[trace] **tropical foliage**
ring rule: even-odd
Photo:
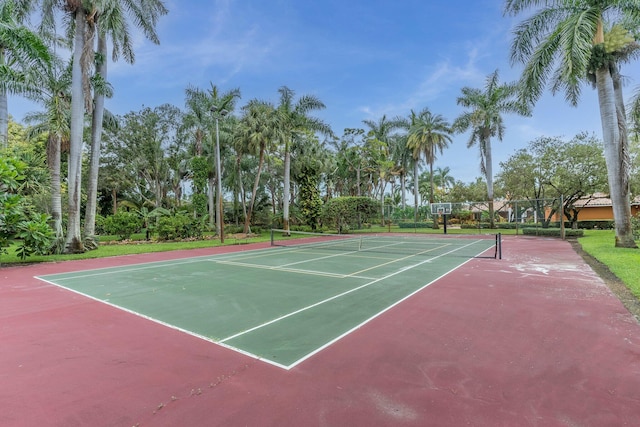
[[[630,185],[630,163],[625,108],[622,92],[622,78],[620,72],[620,64],[630,59],[638,47],[631,32],[637,31],[640,20],[640,1],[562,0],[543,2],[535,0],[506,0],[505,11],[513,16],[526,12],[530,15],[516,27],[511,50],[512,61],[525,64],[521,79],[522,95],[529,102],[536,102],[549,82],[553,93],[564,92],[566,100],[573,105],[578,104],[582,86],[585,82],[591,82],[597,90],[603,133],[604,151],[607,168],[609,189],[613,207],[616,235],[615,246],[636,247],[631,230]]]
[[[467,147],[478,146],[480,154],[480,169],[486,180],[487,188],[487,199],[489,203],[489,215],[492,229],[494,225],[493,204],[494,199],[493,178],[493,167],[491,139],[496,138],[501,142],[504,136],[505,128],[502,113],[515,113],[523,115],[529,115],[527,104],[517,99],[520,93],[519,88],[515,83],[500,84],[497,70],[487,77],[484,90],[466,87],[462,88],[462,95],[457,99],[458,104],[467,109],[455,121],[453,127],[460,132],[471,131]]]
[[[540,15],[535,13],[517,28],[512,53],[514,61],[526,63],[520,84],[500,82],[497,71],[487,76],[484,88],[463,87],[458,102],[463,112],[451,123],[425,106],[399,116],[370,117],[339,135],[316,115],[326,107],[317,95],[299,94],[285,85],[274,91],[272,99],[250,99],[241,103],[240,88],[226,89],[212,83],[207,88],[187,87],[184,108],[168,104],[148,106],[115,117],[107,109],[110,95],[119,90],[109,84],[106,64],[121,57],[132,64],[135,60],[131,30],[137,27],[152,43],[159,43],[156,26],[167,10],[160,0],[55,1],[51,0],[0,0],[0,52],[9,67],[0,66],[0,122],[3,116],[1,89],[33,98],[41,109],[24,117],[27,128],[8,119],[6,157],[19,156],[28,166],[14,167],[25,179],[15,181],[3,197],[21,202],[5,204],[3,248],[14,238],[23,244],[22,255],[44,251],[79,252],[95,248],[100,233],[112,233],[124,239],[136,231],[163,240],[206,237],[223,238],[225,231],[248,234],[264,227],[345,230],[391,219],[430,223],[427,202],[469,202],[499,199],[554,193],[566,196],[569,201],[593,191],[619,191],[619,184],[640,189],[640,179],[631,162],[638,154],[637,133],[640,107],[631,108],[631,138],[626,138],[626,126],[617,117],[625,113],[621,98],[619,63],[631,59],[635,43],[628,18],[637,18],[628,6],[637,2],[546,1]],[[592,79],[599,89],[609,80],[614,102],[606,111],[618,133],[608,128],[602,145],[592,137],[581,136],[569,142],[543,136],[526,152],[518,152],[494,173],[491,143],[504,139],[504,114],[527,114],[549,79],[553,91],[565,91],[570,102],[577,102],[581,84]],[[456,180],[438,158],[452,143],[454,133],[468,133],[468,148],[478,147],[481,178],[467,184]],[[8,206],[17,206],[24,221],[36,221],[23,230],[7,220]],[[517,14],[541,2],[507,0],[507,12]],[[611,141],[619,141],[621,169],[611,174]],[[24,44],[9,44],[6,28],[25,33]],[[519,168],[539,161],[545,166],[536,174]],[[600,173],[603,147],[609,172],[607,183]],[[47,243],[50,230],[41,227],[45,220],[51,224],[56,244]],[[36,30],[25,30],[30,18],[40,19]],[[48,36],[65,33],[62,45]],[[602,30],[602,42],[595,44],[590,40]],[[617,226],[619,242],[623,242],[624,229]],[[65,61],[50,52],[64,50]],[[406,198],[413,193],[414,205],[408,208]],[[39,83],[37,89],[26,84],[35,78]],[[582,43],[570,38],[574,28]]]
[[[0,254],[5,253],[8,247],[17,240],[19,244],[17,248],[17,255],[23,259],[33,254],[47,254],[53,240],[53,232],[47,223],[49,217],[45,214],[35,212],[32,206],[28,205],[28,200],[19,192],[20,186],[25,180],[24,172],[27,165],[17,159],[9,157],[0,157]]]

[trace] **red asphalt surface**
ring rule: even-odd
[[[640,325],[600,279],[564,241],[521,237],[505,237],[502,260],[474,259],[321,352],[287,371],[32,278],[38,275],[217,253],[223,249],[209,249],[6,268],[0,269],[0,426],[494,426],[640,426]]]

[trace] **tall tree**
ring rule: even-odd
[[[245,106],[239,127],[238,137],[244,142],[244,148],[239,150],[242,152],[248,152],[258,156],[259,159],[257,172],[255,177],[247,214],[245,218],[244,227],[244,233],[250,233],[250,224],[253,213],[265,157],[265,152],[275,140],[276,118],[275,107],[270,103],[254,99]]]
[[[384,190],[385,180],[389,179],[389,174],[391,167],[388,157],[388,149],[393,132],[400,129],[406,129],[407,125],[405,120],[397,117],[389,120],[385,114],[377,122],[372,120],[363,120],[363,123],[369,128],[368,135],[368,145],[376,141],[376,149],[370,150],[370,153],[374,155],[380,185],[381,209],[382,218],[384,218]],[[384,145],[384,150],[382,150],[382,145]]]
[[[309,132],[296,139],[292,147],[292,152],[296,159],[296,161],[292,166],[291,174],[299,189],[299,200],[298,204],[300,219],[302,220],[314,230],[317,228],[322,210],[322,202],[319,189],[324,163],[328,155],[327,149],[317,138],[313,133]]]
[[[235,89],[222,93],[217,86],[211,84],[211,88],[208,91],[208,98],[211,105],[210,109],[214,116],[215,122],[215,153],[216,175],[215,174],[217,199],[216,208],[216,230],[218,235],[222,240],[224,223],[223,196],[222,185],[223,173],[221,159],[220,134],[219,125],[220,120],[228,118],[230,113],[235,109],[235,104],[238,98],[240,98],[241,94],[239,89]],[[233,137],[227,137],[226,140],[231,141]],[[228,130],[222,134],[229,134]],[[213,194],[212,190],[209,194]]]
[[[112,60],[117,61],[122,53],[126,62],[131,63],[135,62],[132,39],[128,23],[133,22],[152,43],[159,44],[159,39],[155,29],[159,17],[168,12],[161,0],[107,0],[102,2],[93,1],[89,22],[91,33],[97,33],[96,75],[93,80],[95,89],[92,107],[92,119],[89,182],[87,188],[87,202],[85,214],[85,242],[93,246],[96,242],[94,238],[99,167],[103,121],[105,110],[105,97],[109,92],[105,87],[107,80],[107,70],[108,40],[112,42]]]
[[[196,88],[187,88],[186,93],[186,99],[187,113],[184,124],[193,137],[195,157],[192,161],[194,176],[202,175],[208,178],[209,212],[209,221],[212,228],[215,216],[217,236],[223,236],[222,185],[222,175],[220,156],[220,134],[219,129],[220,121],[224,123],[229,114],[235,109],[235,104],[240,95],[240,89],[234,89],[222,93],[219,88],[211,83],[207,91]],[[204,199],[204,185],[197,184],[194,178],[194,196],[193,200],[198,212],[198,205],[205,205],[198,200]],[[203,156],[204,143],[206,140],[211,141],[209,152],[215,160],[213,162]],[[214,200],[214,194],[217,194],[217,204]],[[223,137],[229,132],[223,132]]]
[[[449,123],[444,117],[438,114],[433,114],[428,108],[424,108],[421,112],[414,116],[413,111],[410,125],[407,147],[413,150],[414,158],[418,158],[421,154],[429,166],[430,182],[429,202],[434,203],[434,184],[433,165],[437,157],[438,152],[442,153],[452,140],[451,136],[453,132]],[[434,227],[437,223],[434,220]]]
[[[136,23],[147,20],[149,16],[144,14],[149,10],[144,6],[156,3],[163,4],[158,0],[145,0],[143,5],[140,0],[14,0],[17,6],[17,16],[23,16],[37,9],[41,12],[40,32],[55,32],[56,18],[55,13],[58,8],[65,14],[66,32],[71,35],[72,45],[71,123],[70,130],[70,145],[68,167],[68,191],[69,195],[66,246],[65,252],[81,252],[85,250],[81,234],[81,189],[84,113],[93,111],[92,102],[90,76],[95,57],[93,43],[96,32],[96,20],[104,13],[113,17],[119,15],[114,10],[123,9],[130,10]],[[114,40],[114,46],[124,46]],[[163,5],[162,13],[167,13]],[[109,28],[108,24],[103,28]]]
[[[514,15],[536,8],[534,12],[515,28],[511,51],[511,61],[525,64],[521,84],[529,101],[534,102],[540,97],[549,79],[552,92],[564,91],[566,100],[574,106],[578,104],[582,84],[590,77],[594,83],[598,96],[609,187],[613,208],[615,224],[615,247],[637,247],[632,234],[629,186],[629,149],[619,73],[620,62],[629,57],[629,52],[638,46],[630,33],[616,24],[630,23],[637,28],[640,17],[640,0],[559,0],[542,2],[535,0],[506,0],[504,12]]]
[[[395,169],[400,179],[400,184],[401,206],[404,210],[406,207],[406,179],[410,169],[412,168],[414,161],[412,150],[408,146],[408,135],[404,134],[396,135],[391,139],[390,148],[391,157],[395,164]]]
[[[56,241],[55,250],[59,250],[63,243],[64,234],[62,224],[61,179],[61,151],[68,148],[70,119],[69,109],[70,105],[70,67],[66,66],[59,59],[55,58],[52,65],[42,77],[40,81],[40,89],[35,100],[43,105],[44,111],[26,114],[25,122],[31,125],[30,130],[31,135],[40,134],[47,134],[47,162],[51,179],[51,214]]]
[[[17,11],[17,16],[24,16],[40,7],[41,15],[40,33],[55,32],[55,12],[57,8],[61,8],[65,16],[64,20],[72,40],[72,65],[71,96],[70,145],[68,163],[68,212],[65,251],[71,253],[85,251],[81,236],[80,218],[82,153],[83,149],[83,124],[85,110],[89,110],[85,100],[90,99],[88,92],[89,85],[89,72],[93,49],[86,41],[89,35],[87,28],[88,13],[91,5],[89,0],[15,0]]]
[[[447,189],[453,186],[455,182],[454,176],[449,175],[451,171],[449,167],[439,168],[439,167],[434,170],[434,176],[435,184],[441,188],[443,194],[447,194]]]
[[[502,142],[505,130],[502,113],[513,113],[528,115],[529,111],[526,104],[519,99],[518,86],[514,83],[500,84],[497,70],[487,77],[484,90],[467,87],[462,88],[462,96],[458,97],[457,103],[468,109],[454,121],[453,128],[459,132],[472,131],[467,146],[469,148],[477,144],[480,152],[480,168],[485,178],[487,185],[487,193],[491,228],[495,228],[494,217],[494,206],[493,202],[494,196],[492,159],[491,138],[496,137]]]
[[[285,231],[289,231],[290,178],[291,160],[290,151],[291,145],[297,133],[307,131],[320,132],[326,135],[331,135],[332,133],[330,126],[321,120],[308,115],[311,111],[324,109],[325,105],[316,97],[312,95],[304,95],[299,97],[297,101],[294,100],[295,92],[284,85],[279,89],[280,97],[279,103],[276,109],[277,119],[277,128],[278,138],[284,148],[284,179],[283,202],[283,227]]]
[[[24,95],[29,97],[38,96],[39,79],[34,77],[34,74],[43,73],[50,66],[51,56],[48,49],[41,39],[33,32],[21,25],[18,19],[19,15],[13,0],[3,0],[0,4],[0,148],[6,148],[8,136],[8,93]]]
[[[365,134],[364,129],[346,128],[342,137],[339,139],[329,140],[336,152],[336,192],[338,196],[361,196],[362,185],[361,184],[361,177],[365,161],[364,154]]]
[[[155,208],[166,206],[167,191],[172,187],[169,157],[181,143],[178,139],[178,127],[181,122],[182,112],[175,106],[166,103],[153,109],[147,107],[138,112],[130,112],[122,117],[121,123],[114,136],[109,137],[111,158],[109,162],[115,169],[119,170],[121,175],[129,177],[129,192],[138,199],[137,205],[150,204]]]

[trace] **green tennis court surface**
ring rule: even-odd
[[[39,279],[82,294],[139,315],[253,356],[286,369],[291,368],[474,257],[489,254],[492,258],[496,243],[493,236],[474,238],[439,238],[425,237],[380,239],[367,246],[306,245],[308,240],[299,239],[300,247],[278,247],[219,255],[43,276]]]

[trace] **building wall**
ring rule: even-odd
[[[579,221],[604,220],[613,220],[613,210],[611,206],[599,206],[595,207],[587,207],[583,208],[579,211],[578,218]]]
[[[614,220],[613,214],[613,210],[611,206],[588,206],[581,209],[578,215],[578,221],[610,220]],[[631,205],[631,212],[632,216],[640,216],[640,205]],[[552,221],[559,221],[559,214],[554,214]]]

